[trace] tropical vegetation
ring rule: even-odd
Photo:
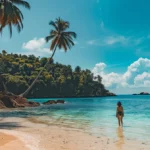
[[[41,69],[39,73],[35,79],[31,84],[29,87],[24,93],[20,94],[20,96],[26,96],[28,93],[32,88],[42,73],[43,71],[51,61],[52,60],[55,53],[58,47],[60,49],[64,49],[64,50],[66,53],[69,48],[70,50],[72,46],[74,46],[73,38],[76,38],[76,33],[71,31],[67,31],[67,28],[68,30],[70,26],[69,22],[65,21],[60,18],[57,18],[56,21],[52,21],[48,24],[50,25],[55,29],[51,29],[50,34],[51,35],[49,35],[45,38],[46,42],[49,42],[51,39],[50,49],[52,52],[52,54],[50,58],[46,60],[48,61],[46,63],[43,67],[43,69]]]
[[[0,91],[8,90],[8,91],[13,93],[17,95],[24,92],[31,84],[37,76],[39,72],[39,71],[43,70],[37,81],[27,96],[30,97],[67,97],[94,96],[104,96],[108,95],[108,91],[106,90],[104,86],[101,82],[102,81],[100,76],[97,77],[97,81],[96,79],[94,79],[93,75],[90,70],[87,69],[83,70],[78,66],[77,67],[73,69],[70,65],[64,65],[57,62],[55,63],[52,59],[50,64],[49,64],[45,67],[46,62],[47,64],[48,58],[43,57],[43,58],[36,57],[33,55],[25,56],[27,55],[15,54],[10,54],[3,50],[0,54]],[[1,83],[3,82],[4,84]],[[6,90],[5,88],[6,85]]]

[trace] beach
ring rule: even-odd
[[[148,142],[144,142],[137,140],[131,140],[124,138],[123,133],[123,128],[118,128],[118,137],[117,139],[109,138],[111,137],[95,136],[85,132],[82,130],[64,127],[61,127],[61,125],[57,126],[48,124],[47,122],[43,122],[38,119],[34,118],[27,118],[29,119],[21,118],[7,118],[5,119],[1,119],[1,125],[2,123],[9,124],[9,126],[12,122],[16,124],[18,126],[13,125],[13,127],[9,127],[9,129],[1,129],[0,132],[0,149],[3,150],[12,150],[10,149],[17,150],[70,150],[149,150],[150,148],[150,143]]]
[[[9,131],[5,131],[3,130],[1,131],[0,132],[0,150],[12,150],[10,149],[16,150],[20,150],[18,149],[25,150],[29,150],[24,142],[19,139],[21,138],[16,136],[16,135]]]
[[[9,149],[18,150],[86,150],[150,150],[150,143],[149,136],[150,138],[149,127],[150,117],[149,113],[150,109],[150,96],[118,96],[116,97],[94,98],[65,98],[65,104],[47,105],[49,106],[41,105],[40,107],[30,108],[10,109],[0,110],[0,150],[5,150]],[[118,122],[115,116],[116,104],[119,99],[121,99],[124,107],[125,114],[123,127],[118,127]],[[48,99],[34,99],[34,101],[42,103]],[[145,106],[143,102],[146,104]]]

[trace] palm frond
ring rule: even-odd
[[[66,51],[67,51],[67,46],[63,37],[61,37],[58,44],[59,49],[63,49],[62,48]]]
[[[68,48],[69,49],[71,49],[72,45],[68,40],[68,39],[64,37],[64,41]]]
[[[68,37],[65,37],[65,38],[73,47],[75,45],[73,41]]]
[[[11,38],[12,36],[12,24],[10,23],[8,24],[10,35]]]
[[[54,21],[50,21],[49,25],[52,25],[58,32],[58,28],[55,22]]]
[[[21,0],[10,0],[11,2],[15,4],[20,5],[28,9],[30,9],[31,8],[29,3],[25,1]]]
[[[10,38],[12,35],[12,27],[13,25],[16,26],[16,27],[19,33],[23,28],[23,19],[24,19],[23,15],[21,11],[16,5],[20,5],[26,7],[24,8],[30,9],[30,7],[29,3],[23,0],[6,0],[4,4],[4,9],[0,9],[0,32],[2,32],[3,28],[6,26],[8,26],[10,34]]]
[[[61,20],[63,19],[57,18],[55,22],[56,23],[58,27],[58,31],[60,32],[64,31],[69,28],[69,24],[70,26],[69,22],[65,21]]]
[[[48,42],[55,37],[55,35],[52,35],[45,37],[45,41]]]
[[[69,31],[64,33],[66,34],[64,35],[70,36],[76,38],[77,36],[77,34],[75,32]]]
[[[50,50],[54,50],[56,46],[60,49],[64,49],[65,53],[68,49],[72,49],[70,48],[75,45],[73,41],[74,40],[72,39],[77,37],[77,34],[75,32],[69,31],[67,33],[66,29],[68,29],[70,25],[69,22],[65,21],[60,18],[57,18],[55,22],[53,21],[52,20],[49,24],[53,26],[51,27],[55,28],[50,31],[50,35],[45,38],[46,42],[47,42],[52,39],[50,47]]]
[[[57,35],[59,33],[55,30],[51,30],[50,33],[50,35]]]
[[[55,37],[52,41],[51,43],[50,50],[54,50],[55,46],[57,45],[59,40],[58,37]]]

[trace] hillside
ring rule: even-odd
[[[64,65],[57,62],[56,63],[52,61],[48,66],[43,72],[39,79],[36,83],[33,88],[28,95],[28,97],[35,97],[33,98],[40,97],[80,97],[101,96],[114,95],[107,90],[106,90],[104,86],[101,82],[101,76],[97,77],[97,81],[93,80],[93,75],[90,70],[86,69],[87,70],[80,70],[82,69],[78,66],[73,70],[71,66],[69,65]],[[47,58],[41,58],[41,59],[32,55],[28,56],[19,54],[7,54],[7,52],[3,50],[0,54],[0,80],[1,84],[0,85],[0,91],[4,91],[4,87],[2,83],[3,82],[6,86],[8,91],[18,95],[25,91],[33,81],[36,77],[38,73],[44,66],[47,61]]]

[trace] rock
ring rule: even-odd
[[[146,92],[142,92],[138,94],[133,93],[135,94],[132,95],[150,95],[150,93]]]
[[[149,93],[147,92],[142,92],[138,95],[149,95]]]
[[[0,99],[0,109],[6,108],[6,107],[2,101]]]
[[[53,100],[49,100],[45,102],[42,104],[46,105],[59,104],[57,103],[63,104],[66,102],[63,100],[55,100],[57,101]]]
[[[18,104],[15,100],[10,97],[6,95],[2,97],[1,100],[5,107],[9,108],[13,108],[24,107],[23,105]]]
[[[64,104],[66,102],[63,100],[57,100],[56,103],[59,103]]]
[[[1,100],[6,107],[9,108],[14,108],[15,105],[14,102],[9,96],[6,95],[2,97]]]
[[[24,104],[28,102],[26,98],[18,96],[16,98],[15,96],[15,101],[20,104]]]
[[[54,100],[49,100],[43,103],[45,105],[57,104],[58,103]]]
[[[29,101],[23,104],[25,105],[23,106],[28,107],[36,107],[40,106],[40,103],[31,101]]]
[[[108,93],[107,91],[106,96],[116,96],[116,94],[109,92]]]
[[[0,99],[0,109],[3,108],[13,108],[28,107],[35,107],[40,106],[40,103],[29,101],[26,100],[28,99],[18,96],[14,95],[8,96],[10,95],[4,95],[0,97],[1,101]]]

